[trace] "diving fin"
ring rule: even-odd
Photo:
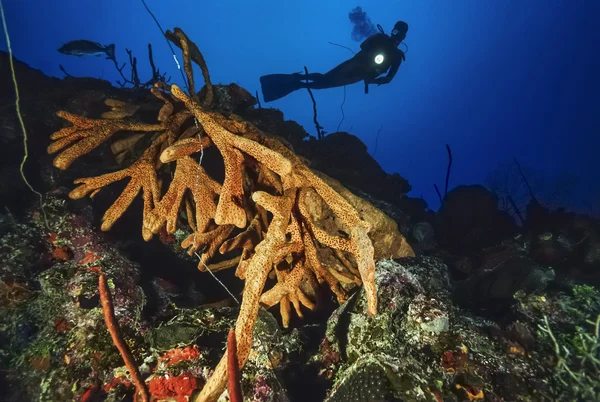
[[[284,97],[292,92],[301,88],[302,86],[302,79],[303,75],[299,73],[292,74],[273,74],[261,76],[260,79],[263,96],[265,102],[270,102]]]

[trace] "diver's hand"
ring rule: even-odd
[[[387,77],[381,77],[373,80],[373,83],[377,84],[378,86],[389,83],[391,80]]]

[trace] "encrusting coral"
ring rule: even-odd
[[[164,103],[158,114],[158,124],[145,124],[131,121],[138,108],[123,102],[106,100],[112,110],[99,119],[78,116],[62,111],[57,114],[73,124],[51,135],[54,142],[48,148],[49,153],[60,152],[54,160],[54,167],[65,169],[77,158],[90,152],[118,132],[129,132],[134,145],[142,132],[153,136],[151,144],[138,160],[125,169],[95,177],[81,178],[74,182],[80,185],[70,193],[70,198],[92,197],[109,184],[130,177],[129,183],[103,217],[102,230],[109,230],[141,191],[144,201],[142,232],[145,241],[164,228],[170,234],[175,233],[182,210],[192,232],[180,245],[200,257],[199,269],[217,270],[237,266],[236,275],[245,281],[243,296],[235,329],[237,344],[237,358],[240,368],[244,366],[252,346],[253,330],[260,306],[270,307],[279,304],[284,326],[288,325],[292,305],[300,317],[301,305],[313,310],[317,287],[325,282],[341,303],[346,300],[346,284],[363,284],[368,302],[368,313],[374,315],[378,311],[374,275],[376,258],[414,255],[392,220],[366,202],[359,199],[333,180],[310,170],[298,156],[280,141],[233,115],[227,117],[210,109],[213,93],[208,72],[201,53],[182,31],[176,28],[173,33],[167,31],[167,37],[184,51],[184,64],[190,91],[189,95],[176,85],[156,84],[151,92]],[[226,353],[198,397],[198,401],[215,401],[224,390],[227,382],[227,357]],[[225,174],[223,183],[216,182],[192,156],[214,146],[222,156]],[[206,95],[201,103],[193,88],[191,61],[200,64],[206,83]],[[162,195],[158,171],[174,161],[175,169],[167,190]],[[218,253],[223,255],[235,251],[240,255],[229,260],[210,263]],[[268,277],[277,279],[275,286],[264,292]]]

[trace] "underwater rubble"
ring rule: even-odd
[[[0,259],[0,388],[8,401],[120,401],[145,399],[132,371],[137,370],[151,401],[233,400],[220,382],[205,394],[217,377],[228,374],[225,360],[228,330],[236,328],[244,401],[539,401],[600,399],[600,222],[589,217],[545,208],[532,200],[522,227],[498,207],[497,197],[482,186],[460,186],[447,192],[439,212],[430,211],[423,200],[408,197],[410,183],[398,174],[386,174],[355,135],[332,132],[319,141],[276,109],[256,108],[256,99],[237,84],[215,85],[208,82],[196,93],[190,75],[190,93],[158,83],[151,90],[118,88],[94,78],[50,78],[16,60],[30,158],[22,172],[44,196],[43,208],[21,179],[22,135],[15,112],[6,54],[0,52],[1,164]],[[137,366],[126,365],[105,320],[110,312],[99,291],[98,276],[106,276],[116,331]],[[146,198],[156,184],[160,195],[151,200],[131,195],[130,184],[112,183],[143,161],[144,176],[136,176]],[[261,243],[272,253],[285,248],[278,261],[265,266],[261,288],[251,284],[252,271],[262,255]],[[201,52],[177,29],[189,62],[202,63]],[[213,186],[205,198],[195,186],[199,165],[205,169],[203,188]],[[93,137],[107,128],[128,133],[100,141]],[[201,248],[195,241],[203,229],[216,235]],[[290,195],[289,188],[316,188],[300,196]],[[159,217],[158,208],[169,201],[172,205]],[[253,303],[251,312],[235,302]],[[294,178],[284,163],[292,160]],[[231,194],[226,208],[219,201]],[[275,230],[280,241],[269,243]],[[147,179],[156,168],[156,181]],[[212,215],[202,222],[204,210]]]

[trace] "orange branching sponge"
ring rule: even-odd
[[[228,367],[228,391],[231,402],[243,402],[243,399],[241,387],[241,374],[237,360],[237,345],[235,335],[235,330],[231,328],[228,335],[227,345]]]
[[[80,178],[74,182],[81,185],[70,192],[69,196],[74,199],[78,199],[84,197],[90,193],[94,196],[101,189],[114,182],[130,176],[130,181],[122,193],[108,210],[104,213],[101,229],[105,231],[110,229],[113,225],[122,215],[142,189],[144,201],[144,209],[143,213],[145,218],[150,213],[158,199],[160,199],[159,189],[155,166],[155,162],[160,146],[168,134],[162,133],[144,153],[141,158],[127,168],[119,171],[91,178]],[[153,234],[143,226],[143,236],[145,240],[150,240]]]
[[[53,161],[54,166],[60,169],[64,170],[68,168],[74,160],[92,151],[119,131],[138,131],[151,132],[161,130],[163,126],[149,124],[133,123],[125,121],[106,119],[93,119],[76,115],[63,111],[58,111],[57,115],[73,123],[73,125],[62,129],[52,134],[51,139],[55,141],[49,145],[47,150],[50,155],[63,150]]]
[[[207,90],[207,94],[203,101],[203,105],[208,107],[212,104],[214,93],[207,66],[204,57],[196,45],[196,44],[189,40],[184,31],[179,28],[174,28],[173,32],[168,30],[165,34],[166,38],[177,46],[182,49],[184,61],[184,67],[188,80],[189,89],[193,97],[197,96],[194,89],[194,83],[192,66],[191,61],[195,62],[201,69]]]
[[[107,99],[104,103],[112,109],[107,112],[102,113],[102,117],[106,119],[121,119],[133,116],[137,111],[139,109],[139,105],[133,104],[128,103],[114,99]]]
[[[143,402],[150,402],[150,395],[148,389],[142,377],[134,358],[131,353],[126,343],[120,333],[118,324],[114,312],[112,297],[104,274],[100,272],[99,279],[99,291],[105,323],[115,345],[118,349],[131,376],[132,381],[136,388],[138,394],[140,395]]]
[[[299,259],[295,264],[291,271],[275,270],[278,282],[273,288],[262,294],[260,301],[263,306],[268,308],[279,303],[283,326],[287,328],[290,320],[290,304],[293,305],[297,315],[301,318],[303,317],[300,304],[304,306],[310,310],[314,310],[315,304],[307,295],[302,288],[302,280],[312,281],[308,285],[314,287],[316,283],[311,275],[307,272],[303,262]]]
[[[238,359],[241,367],[245,364],[252,342],[252,333],[266,280],[271,270],[283,269],[289,259],[296,260],[289,273],[279,275],[281,282],[263,296],[267,306],[283,302],[281,309],[287,325],[290,301],[299,309],[300,300],[308,307],[313,307],[303,291],[297,292],[304,276],[307,284],[316,282],[309,280],[313,274],[324,279],[324,269],[308,274],[302,262],[305,251],[304,239],[311,243],[308,247],[313,247],[315,239],[323,246],[344,251],[353,256],[366,289],[369,313],[375,315],[377,308],[377,302],[374,278],[374,248],[368,236],[371,224],[361,219],[357,211],[340,195],[332,189],[308,168],[301,160],[279,142],[261,134],[257,130],[246,138],[234,135],[217,122],[211,113],[205,112],[174,84],[171,89],[173,95],[182,101],[194,115],[219,150],[233,148],[251,156],[263,167],[276,173],[282,182],[283,194],[269,194],[263,191],[255,191],[251,196],[252,200],[273,215],[264,238],[254,249],[254,254],[244,264],[245,287],[239,317],[236,324],[236,335],[238,343]],[[223,358],[199,396],[200,401],[215,401],[225,386],[227,360]],[[327,206],[339,220],[339,229],[343,229],[347,236],[332,235],[311,220],[311,208]],[[235,224],[235,216],[227,210],[242,208],[237,203],[228,203],[222,210],[221,223]],[[227,163],[235,167],[238,161],[229,160],[224,156],[227,182]],[[312,191],[320,198],[315,202],[307,195]],[[221,194],[227,194],[224,183]],[[306,236],[302,237],[302,227],[306,232]]]
[[[303,308],[315,309],[318,285],[327,285],[341,304],[347,299],[347,288],[362,283],[366,294],[369,315],[377,313],[377,297],[374,277],[376,258],[415,255],[398,230],[395,222],[367,202],[353,195],[336,181],[310,169],[284,142],[233,115],[228,117],[209,109],[206,97],[201,104],[196,94],[188,95],[177,86],[160,83],[152,89],[153,95],[164,102],[154,126],[128,122],[137,109],[117,102],[112,103],[113,113],[103,119],[95,120],[58,112],[75,125],[62,129],[52,137],[59,142],[64,138],[70,139],[50,146],[49,151],[63,150],[54,165],[64,169],[76,158],[89,152],[118,131],[155,133],[151,145],[137,161],[121,171],[75,181],[81,185],[71,192],[71,197],[93,196],[104,187],[121,179],[131,178],[127,186],[103,217],[102,230],[108,230],[123,213],[139,193],[143,192],[144,206],[142,235],[145,241],[160,233],[173,234],[183,222],[192,232],[180,245],[191,253],[200,252],[199,269],[217,270],[236,267],[236,276],[245,281],[242,301],[235,327],[237,365],[243,369],[250,352],[254,327],[260,306],[269,307],[279,304],[284,327],[288,325],[293,310],[301,317]],[[196,401],[216,401],[225,388],[228,371],[227,353],[221,360]],[[214,181],[197,161],[198,152],[214,146],[221,154],[225,175],[222,183]],[[169,38],[184,50],[185,62],[205,63],[199,51],[179,29]],[[175,167],[164,195],[158,180],[157,170]],[[276,283],[265,291],[269,277]],[[190,68],[186,68],[189,81],[193,82]],[[209,77],[205,64],[202,72]],[[237,255],[227,260],[225,254]],[[182,211],[186,219],[181,222]]]

